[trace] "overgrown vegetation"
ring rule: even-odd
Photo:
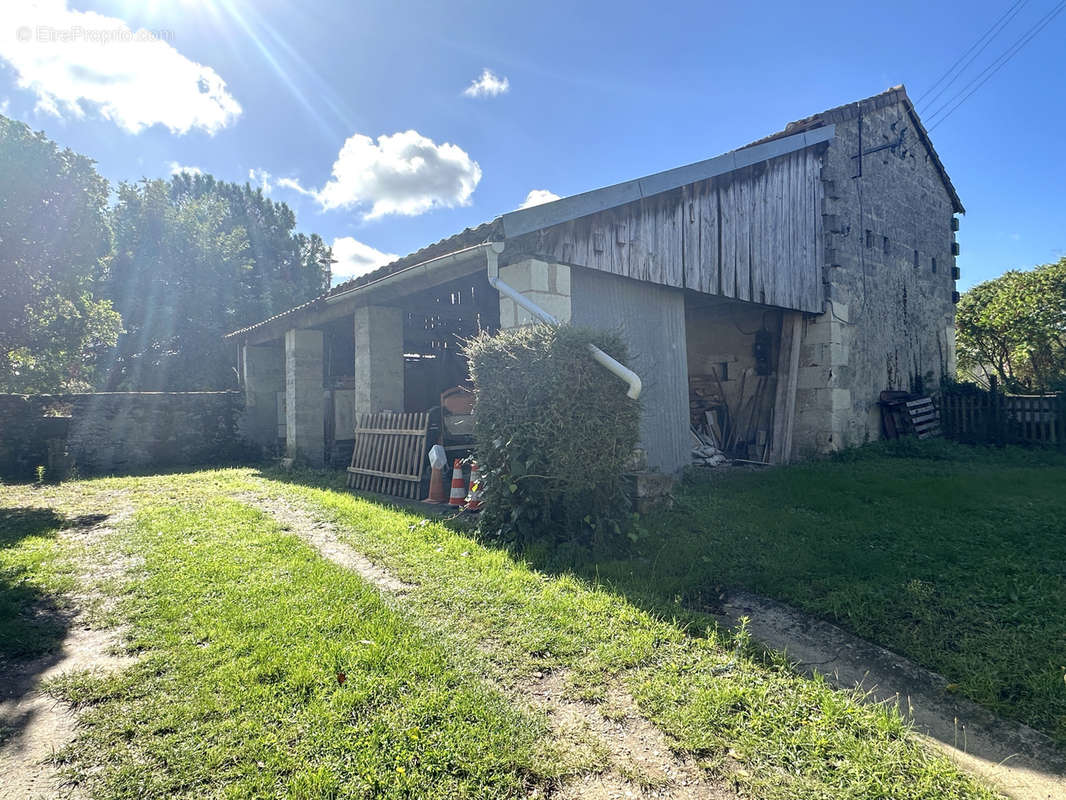
[[[638,440],[639,404],[625,396],[618,381],[610,378],[588,353],[590,342],[624,363],[627,351],[619,337],[577,328],[537,325],[481,336],[468,343],[466,352],[476,389],[478,454],[485,482],[485,506],[480,525],[485,533],[523,544],[538,540],[582,546],[599,545],[618,539],[627,517],[621,474]]]
[[[139,511],[110,544],[144,565],[131,573],[131,585],[103,587],[123,602],[127,644],[140,661],[113,677],[79,672],[53,683],[50,691],[82,705],[79,739],[61,758],[69,778],[107,798],[235,796],[316,798],[521,797],[602,765],[576,729],[550,729],[544,716],[502,690],[550,670],[567,670],[566,693],[596,700],[622,687],[635,698],[642,713],[662,727],[714,777],[746,796],[765,800],[891,797],[895,800],[990,800],[994,796],[911,735],[893,707],[861,705],[856,696],[798,676],[779,660],[765,657],[742,636],[724,636],[707,623],[684,626],[643,610],[620,594],[569,576],[553,577],[441,525],[340,491],[307,487],[293,481],[336,481],[325,472],[264,479],[247,469],[179,475],[85,481],[45,489],[12,488],[4,502],[48,505],[66,514],[112,503],[116,491]],[[301,505],[332,526],[343,540],[412,585],[400,601],[387,601],[352,574],[327,562],[247,503],[249,492]]]
[[[975,286],[962,296],[957,312],[957,346],[960,377],[987,385],[993,375],[1008,392],[1066,391],[1066,257],[1056,262],[1025,271],[1011,270],[999,277]]]
[[[627,557],[573,566],[646,603],[662,609],[713,607],[723,589],[741,588],[781,600],[834,622],[946,676],[959,694],[1066,741],[1066,470],[1066,457],[1052,452],[1017,448],[993,449],[903,439],[846,453],[836,460],[753,473],[742,470],[712,479],[692,477],[679,488],[675,510],[642,519],[638,542]]]

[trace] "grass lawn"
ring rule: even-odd
[[[988,451],[935,441],[928,445],[872,446],[834,460],[760,472],[732,472],[713,479],[691,479],[680,488],[675,510],[644,518],[633,552],[624,559],[604,560],[585,570],[645,605],[712,607],[722,588],[742,588],[783,601],[835,622],[946,676],[961,695],[1066,741],[1066,456],[1023,450]]]
[[[38,594],[7,601],[61,603],[78,559],[117,558],[131,568],[125,581],[78,588],[116,596],[106,621],[123,621],[123,647],[139,659],[113,675],[74,672],[49,684],[50,691],[82,708],[79,737],[60,757],[70,778],[99,798],[288,797],[306,798],[527,797],[606,766],[604,753],[578,731],[558,730],[518,689],[545,672],[563,674],[568,695],[595,702],[621,690],[713,779],[755,798],[990,798],[994,796],[911,735],[893,708],[862,706],[853,695],[804,678],[735,637],[647,612],[621,594],[569,575],[551,575],[436,522],[339,491],[246,470],[221,471],[85,481],[54,487],[3,487],[1,506],[55,513],[35,529],[3,536],[0,564],[6,587],[30,584]],[[331,563],[248,501],[251,494],[296,503],[332,526],[338,537],[413,587],[401,597],[384,596],[353,574]],[[133,513],[90,550],[79,550],[56,532],[77,514],[109,512],[119,495]]]

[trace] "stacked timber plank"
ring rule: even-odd
[[[739,381],[730,384],[733,388],[728,392],[714,369],[707,375],[693,375],[689,377],[690,423],[693,434],[701,439],[693,447],[694,464],[703,465],[712,458],[718,464],[717,456],[765,464],[773,444],[772,438],[776,377],[757,374],[751,368],[743,370]],[[707,450],[714,447],[714,454]]]
[[[355,432],[355,442],[347,483],[349,488],[415,499],[418,495],[426,458],[426,444],[429,421],[429,413],[408,413],[398,414],[384,412],[360,415]]]

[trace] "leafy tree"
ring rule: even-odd
[[[96,172],[93,161],[68,149],[61,150],[42,133],[34,133],[25,124],[0,116],[0,345],[0,390],[22,392],[78,391],[90,388],[97,356],[114,344],[122,322],[107,300],[98,299],[98,288],[112,250],[107,211],[108,182]]]
[[[182,174],[167,182],[159,180],[120,185],[113,217],[115,251],[108,283],[108,293],[123,316],[126,331],[114,353],[105,389],[194,390],[227,388],[235,385],[233,351],[221,338],[224,333],[270,316],[315,296],[328,287],[330,252],[319,237],[293,233],[296,218],[288,207],[265,198],[259,189],[216,181],[213,177]]]
[[[224,201],[228,210],[228,227],[243,228],[246,235],[250,269],[242,274],[236,314],[242,324],[250,324],[286,310],[319,294],[329,287],[331,253],[317,234],[294,233],[295,215],[286,204],[270,201],[258,187],[217,181],[213,176],[182,173],[172,179],[170,189],[172,201],[180,203],[214,196]]]
[[[993,374],[1008,391],[1026,392],[1066,390],[1066,257],[1056,263],[1040,266],[1028,271],[1009,271],[998,278],[978,285],[964,294],[959,304],[956,323],[959,371],[962,377],[987,384]]]

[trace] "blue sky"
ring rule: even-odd
[[[168,176],[175,164],[200,169],[225,180],[258,182],[295,209],[300,228],[336,242],[346,270],[367,269],[384,254],[402,254],[519,206],[533,190],[567,195],[716,155],[782,128],[789,121],[905,83],[914,101],[1011,7],[1018,13],[944,96],[920,112],[924,118],[1015,42],[1060,0],[948,3],[922,2],[797,4],[566,2],[288,2],[268,0],[9,0],[0,11],[0,110],[99,162],[99,170],[112,181]],[[967,210],[960,229],[962,289],[1012,268],[1045,263],[1066,255],[1066,157],[1066,19],[1063,12],[931,133]],[[141,28],[156,34],[147,41],[123,40]]]

